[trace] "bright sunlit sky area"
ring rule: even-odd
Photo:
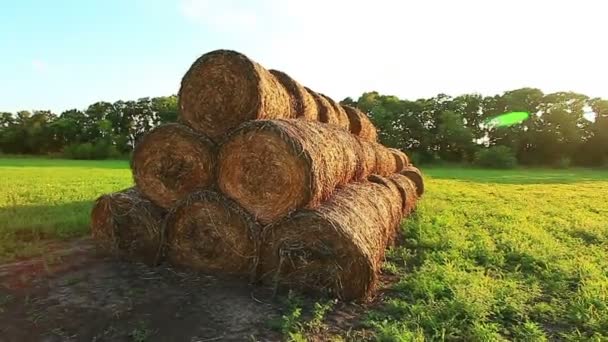
[[[340,100],[347,96],[357,98],[362,92],[374,90],[408,99],[433,96],[439,93],[454,95],[474,92],[491,95],[522,87],[537,87],[546,92],[575,91],[594,97],[608,98],[608,31],[606,25],[607,3],[599,0],[560,1],[528,0],[489,1],[449,0],[401,1],[397,0],[306,0],[219,1],[205,0],[146,1],[141,0],[68,1],[3,0],[0,9],[0,111],[49,109],[58,113],[69,108],[83,108],[96,101],[132,100],[147,96],[163,96],[177,93],[182,75],[196,58],[206,52],[220,48],[239,50],[266,67],[284,70],[301,83]]]

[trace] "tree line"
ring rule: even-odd
[[[428,99],[408,100],[375,92],[364,93],[356,100],[347,97],[341,103],[357,106],[368,114],[379,130],[379,137],[384,144],[406,150],[417,163],[449,162],[470,163],[484,156],[495,154],[504,155],[523,165],[599,166],[608,164],[608,100],[593,98],[575,92],[561,92],[546,94],[536,88],[523,88],[492,96],[469,94],[453,97],[443,94]],[[75,109],[68,110],[58,115],[49,111],[20,111],[16,113],[0,113],[0,152],[7,154],[55,154],[71,158],[96,159],[120,157],[129,154],[138,138],[153,127],[163,123],[176,121],[178,116],[177,97],[173,95],[166,97],[143,98],[136,101],[96,102],[83,111]],[[487,120],[501,114],[515,111],[530,112],[530,117],[522,123],[507,127],[495,127],[487,124]]]
[[[348,98],[343,101],[357,106],[369,114],[379,129],[381,140],[388,145],[409,151],[413,158],[422,163],[439,161],[458,162],[473,162],[480,156],[488,156],[487,150],[511,154],[516,162],[523,165],[565,166],[571,165],[600,166],[608,164],[608,100],[593,98],[575,92],[559,92],[547,94],[536,88],[522,88],[498,95],[485,97],[478,94],[470,94],[454,97],[443,94],[428,99],[406,100],[373,92],[364,93],[357,101]],[[502,114],[516,111],[528,112],[531,116],[522,123],[508,127],[497,127],[486,124],[488,120]]]
[[[62,155],[69,158],[88,159],[118,158],[129,154],[138,138],[146,132],[159,124],[177,121],[177,96],[142,98],[136,101],[97,102],[89,106],[86,110],[70,109],[58,115],[47,110],[31,111],[20,111],[14,114],[5,112],[0,113],[0,152],[7,154]]]

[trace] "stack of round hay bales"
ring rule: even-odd
[[[179,92],[179,123],[164,124],[153,129],[138,140],[133,152],[131,166],[135,187],[99,197],[92,211],[92,235],[102,248],[127,259],[155,265],[165,261],[177,267],[220,275],[242,276],[274,286],[326,292],[343,299],[367,299],[375,288],[386,248],[396,240],[400,221],[415,209],[417,200],[424,192],[423,178],[419,170],[412,166],[406,154],[378,143],[376,129],[366,114],[353,107],[340,105],[329,97],[303,86],[284,72],[266,69],[239,52],[219,50],[205,54],[196,60],[183,78]]]
[[[218,157],[218,187],[227,195],[235,200],[251,213],[263,224],[269,224],[299,208],[315,208],[332,195],[335,188],[353,181],[360,181],[371,174],[388,175],[401,171],[392,151],[378,143],[364,142],[339,127],[308,121],[292,119],[282,120],[258,120],[245,123],[231,133],[220,149]],[[368,159],[374,159],[373,165],[368,163]]]
[[[376,141],[377,137],[375,128],[367,116],[356,109],[340,105],[329,97],[303,86],[284,72],[276,70],[268,70],[239,52],[227,50],[216,50],[203,55],[195,61],[182,79],[179,95],[180,120],[198,132],[204,134],[214,141],[222,141],[223,137],[241,124],[251,120],[268,119],[281,119],[298,118],[332,124],[346,129],[367,141]]]

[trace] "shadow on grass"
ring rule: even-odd
[[[90,212],[94,201],[79,201],[55,205],[20,205],[0,208],[0,238],[7,239],[32,240],[56,237],[61,238],[81,235],[88,231]]]
[[[45,253],[46,245],[50,242],[87,235],[89,231],[90,219],[90,212],[93,201],[80,201],[56,205],[39,205],[6,207],[0,208],[0,263],[37,255]]]
[[[467,168],[438,168],[431,167],[422,169],[424,173],[434,179],[449,179],[481,183],[516,184],[568,184],[584,182],[608,181],[608,170],[580,169],[568,169],[564,170],[548,169],[526,169],[504,170],[494,170]]]

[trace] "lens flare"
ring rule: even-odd
[[[511,112],[503,114],[488,119],[486,122],[487,125],[495,127],[508,127],[514,125],[519,124],[526,120],[530,116],[528,112]]]

